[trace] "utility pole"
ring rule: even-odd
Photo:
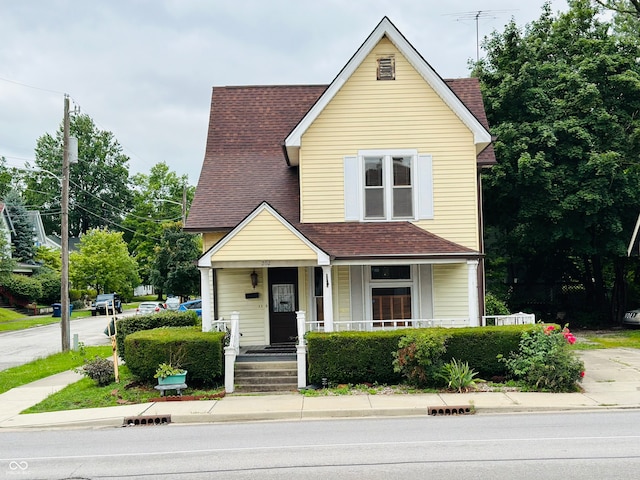
[[[62,265],[61,272],[61,334],[62,352],[70,351],[70,310],[69,287],[69,236],[68,227],[69,205],[69,139],[70,135],[69,100],[69,96],[65,93],[64,100],[64,114],[63,143],[61,209],[61,261]]]
[[[186,220],[186,213],[187,193],[187,187],[186,182],[183,186],[182,208],[182,226],[183,230],[185,228]]]

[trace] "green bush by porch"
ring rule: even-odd
[[[126,349],[125,340],[126,336],[139,331],[148,330],[164,327],[183,327],[198,326],[200,319],[195,312],[191,311],[184,312],[180,311],[168,311],[163,313],[133,316],[117,320],[117,333],[116,337],[118,354],[121,359],[125,360],[126,355],[125,353]]]
[[[223,352],[225,332],[203,332],[196,328],[182,327],[184,328],[160,328],[149,330],[143,330],[127,335],[124,341],[125,345],[125,362],[131,373],[141,380],[147,382],[154,382],[154,376],[159,364],[166,363],[188,370],[188,382],[198,385],[214,385],[222,381],[224,370]]]
[[[333,384],[384,383],[390,384],[402,382],[402,373],[393,371],[394,354],[398,351],[400,340],[407,335],[432,335],[441,336],[446,333],[446,348],[441,358],[444,363],[454,358],[460,361],[464,361],[482,377],[487,378],[507,375],[504,363],[498,361],[498,355],[508,356],[512,352],[517,351],[522,333],[535,327],[531,325],[498,327],[482,328],[477,327],[444,329],[436,328],[365,332],[339,332],[329,333],[311,332],[307,334],[308,354],[308,379],[311,384],[321,384],[324,377]]]

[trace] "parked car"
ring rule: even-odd
[[[202,312],[201,301],[201,299],[196,299],[198,300],[193,300],[185,302],[179,305],[178,311],[186,311],[191,310],[196,312],[198,316],[201,316]]]
[[[104,294],[98,294],[95,301],[92,303],[91,310],[92,316],[100,315],[113,314],[114,312],[114,306],[115,308],[115,313],[122,313],[122,305],[120,297],[117,293],[108,293]]]
[[[136,310],[137,315],[158,313],[165,310],[165,306],[162,302],[154,301],[147,301],[145,302],[141,302]]]
[[[165,308],[169,310],[178,310],[179,307],[181,302],[180,303],[180,298],[172,295],[169,295],[165,303]]]
[[[640,326],[640,309],[631,310],[626,312],[622,320],[623,325],[628,326]]]

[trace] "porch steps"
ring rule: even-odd
[[[243,358],[235,363],[235,393],[289,393],[293,391],[297,391],[297,362],[294,360],[278,360],[260,359],[260,361],[251,361],[251,359]]]

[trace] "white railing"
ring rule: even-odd
[[[468,318],[449,318],[445,319],[418,319],[396,320],[365,320],[333,321],[334,331],[366,331],[395,330],[405,328],[426,328],[439,327],[452,328],[467,327],[470,323]],[[321,332],[325,331],[323,322],[305,322],[305,328],[306,332],[310,331]]]
[[[492,326],[515,325],[536,324],[535,314],[529,314],[521,312],[513,314],[505,315],[482,316],[482,326]]]
[[[225,361],[225,389],[227,393],[233,393],[234,389],[234,374],[236,357],[239,353],[240,334],[239,327],[239,312],[232,312],[229,328],[229,344],[224,347]],[[214,324],[223,324],[216,327],[218,328],[223,327],[225,332],[227,329],[227,323],[223,320],[212,323]]]

